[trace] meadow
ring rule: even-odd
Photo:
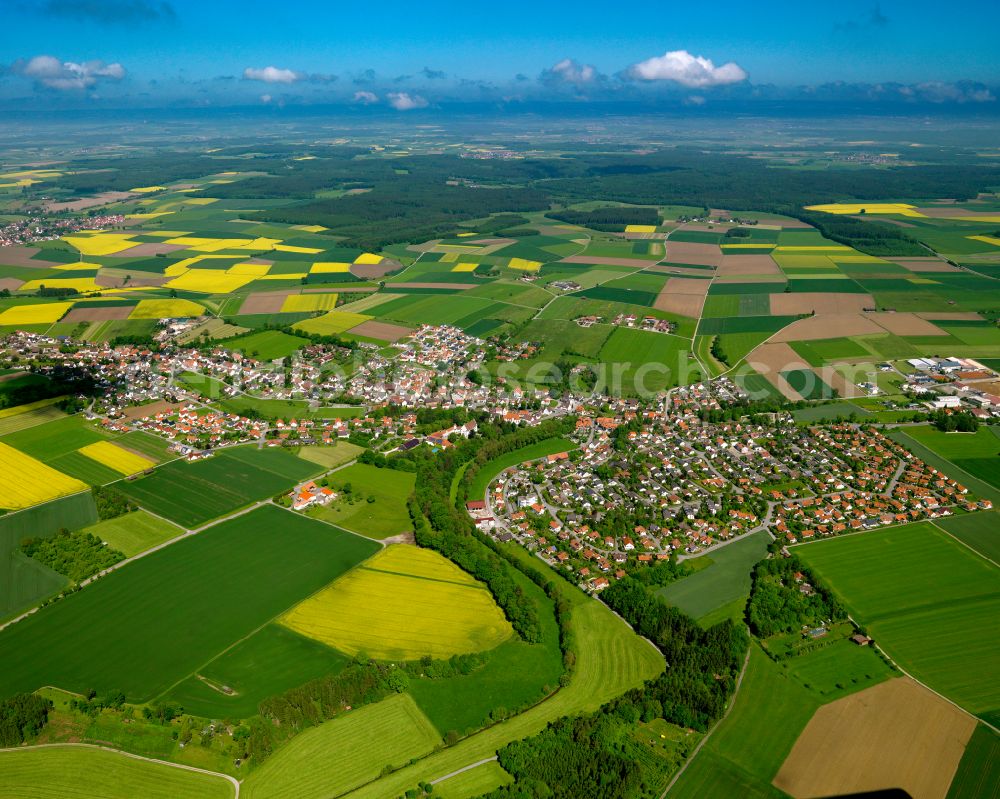
[[[934,522],[937,526],[995,563],[1000,563],[1000,512],[995,510],[989,512],[955,516]]]
[[[160,467],[151,475],[119,484],[120,490],[141,506],[182,526],[192,528],[293,487],[295,483],[316,474],[320,468],[280,449],[272,448],[261,450],[251,446],[222,450],[210,458],[192,463],[173,461]]]
[[[928,523],[918,523],[796,546],[795,551],[840,598],[884,650],[908,672],[973,713],[988,713],[1000,707],[1000,686],[982,676],[1000,669],[1000,644],[995,637],[983,634],[1000,610],[1000,570]]]
[[[686,562],[698,569],[695,573],[669,584],[658,590],[657,594],[669,603],[697,620],[704,618],[723,607],[746,599],[750,591],[750,570],[766,554],[768,540],[766,532],[762,531],[734,542],[712,552],[709,566],[699,569],[698,564],[690,560]]]
[[[50,684],[79,692],[89,690],[123,690],[130,700],[147,701],[165,692],[232,645],[375,552],[375,544],[276,507],[263,507],[144,557],[48,607],[0,633],[0,697]]]
[[[235,796],[234,786],[223,777],[196,772],[162,763],[155,763],[92,747],[67,746],[0,751],[0,797],[7,799],[63,799],[69,796],[101,797],[105,799],[130,799],[141,796],[145,799],[174,799],[180,795],[190,799],[229,799]]]
[[[307,339],[290,335],[280,331],[272,330],[265,330],[225,342],[226,348],[264,362],[287,357],[309,342]]]
[[[844,637],[829,644],[803,654],[788,658],[783,664],[798,681],[826,701],[831,701],[853,692],[869,687],[893,676],[899,676],[869,647],[860,647]]]
[[[85,528],[85,532],[95,535],[112,548],[123,552],[128,558],[183,534],[183,529],[163,519],[139,510]]]
[[[513,631],[486,588],[469,575],[435,552],[406,545],[395,545],[384,550],[282,616],[281,623],[293,630],[352,656],[362,653],[379,660],[415,660],[425,656],[446,659],[454,655],[493,649],[513,635]]]
[[[1000,795],[1000,735],[983,724],[978,724],[966,746],[965,751],[947,794],[947,799],[997,799]]]
[[[320,799],[341,795],[378,777],[384,766],[402,766],[412,759],[427,755],[440,741],[440,735],[407,694],[400,694],[351,711],[333,720],[303,732],[273,755],[243,783],[241,794],[249,799],[267,799],[271,797],[294,796],[300,799]]]
[[[310,515],[372,538],[380,539],[412,530],[412,523],[406,507],[406,502],[414,487],[415,474],[358,463],[339,470],[331,478],[331,486],[342,495],[330,505],[310,511]],[[345,486],[350,486],[350,494],[346,493]]]

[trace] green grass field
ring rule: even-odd
[[[999,428],[981,427],[974,433],[944,433],[928,425],[921,425],[906,428],[906,434],[942,457],[952,462],[961,469],[995,487],[1000,489],[1000,435],[995,431]]]
[[[261,701],[324,675],[339,672],[348,661],[345,656],[326,646],[296,633],[279,624],[268,624],[200,668],[197,676],[190,676],[170,691],[169,697],[183,706],[187,712],[209,718],[246,718],[255,714]],[[235,693],[229,694],[218,689],[224,685]]]
[[[296,454],[300,458],[316,464],[326,469],[334,469],[354,459],[363,452],[364,448],[345,441],[338,441],[334,446],[308,446],[300,447]]]
[[[98,537],[112,548],[119,550],[130,557],[183,534],[184,530],[171,523],[140,510],[119,517],[101,522],[84,530]]]
[[[55,459],[69,454],[86,445],[109,439],[106,435],[79,415],[65,417],[3,436],[3,442],[46,463],[50,463]]]
[[[966,746],[965,752],[950,786],[946,799],[998,799],[1000,795],[1000,735],[980,723],[976,728]]]
[[[467,771],[463,772],[435,785],[434,795],[439,796],[443,799],[470,799],[484,795],[501,786],[512,782],[513,778],[496,762],[488,762]]]
[[[1000,512],[996,511],[977,513],[952,517],[935,521],[936,525],[965,544],[996,563],[1000,563]]]
[[[729,604],[748,597],[750,589],[750,572],[754,564],[765,556],[768,540],[766,532],[761,531],[708,554],[712,562],[708,567],[662,588],[657,593],[668,602],[696,619],[700,619]]]
[[[358,463],[337,471],[332,477],[332,486],[342,495],[330,505],[310,511],[310,515],[372,538],[380,539],[412,530],[412,523],[406,507],[406,501],[413,490],[415,474]],[[343,489],[347,484],[352,488],[349,496]]]
[[[281,449],[273,448],[259,450],[254,446],[222,450],[211,458],[193,463],[174,461],[159,468],[152,474],[131,482],[119,483],[120,490],[136,503],[182,526],[194,527],[291,488],[294,484],[318,473],[320,468]]]
[[[349,712],[338,718],[305,731],[272,756],[244,782],[241,794],[249,799],[291,796],[304,799],[340,796],[352,789],[376,779],[385,765],[403,766],[411,759],[428,754],[440,740],[440,736],[409,695],[400,694]]]
[[[876,641],[903,668],[928,685],[974,713],[988,713],[1000,708],[1000,683],[982,678],[996,672],[1000,665],[1000,641],[987,633],[1000,611],[1000,570],[928,523],[919,523],[797,546],[795,550],[837,594]]]
[[[490,482],[505,469],[523,462],[574,449],[576,445],[570,440],[562,438],[550,438],[532,445],[522,447],[507,454],[489,461],[481,467],[468,487],[468,498],[477,500],[484,497]]]
[[[308,339],[275,330],[260,331],[225,343],[225,347],[230,350],[238,351],[249,357],[262,361],[268,361],[287,357],[307,343]]]
[[[228,799],[236,794],[233,785],[222,777],[190,771],[179,767],[145,761],[125,755],[88,747],[59,746],[50,748],[0,751],[0,797],[7,799],[64,799],[71,796],[107,799],[174,799],[181,796],[192,799]]]
[[[784,661],[789,673],[806,687],[820,696],[824,702],[829,702],[851,693],[868,688],[897,674],[869,647],[861,647],[846,639],[841,639],[826,646]]]
[[[147,556],[52,605],[0,633],[0,697],[50,684],[75,691],[120,689],[131,699],[147,701],[194,673],[219,654],[376,551],[377,545],[276,507],[263,507]],[[269,680],[266,669],[259,675],[262,682]]]
[[[721,722],[700,752],[695,756],[668,795],[669,799],[704,799],[708,797],[756,799],[784,797],[784,793],[771,785],[771,781],[821,701],[785,673],[756,646],[752,645],[747,669],[730,714]]]

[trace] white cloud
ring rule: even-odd
[[[245,68],[243,75],[244,79],[260,81],[267,83],[293,83],[304,78],[305,76],[295,71],[288,69],[278,68],[274,66],[267,66],[263,68]]]
[[[579,85],[592,83],[601,76],[593,65],[579,63],[573,59],[567,58],[558,62],[550,68],[542,72],[541,80],[546,83],[559,83]]]
[[[379,97],[375,93],[368,91],[356,91],[353,96],[353,101],[365,105],[371,105],[379,102]]]
[[[268,94],[262,94],[260,97],[261,102],[265,104],[269,104],[272,100],[272,95]]]
[[[420,95],[412,95],[406,92],[392,92],[387,95],[388,103],[396,110],[403,111],[424,108],[428,106],[428,101]]]
[[[38,83],[52,89],[63,90],[78,90],[92,87],[100,80],[120,81],[126,76],[126,70],[119,62],[108,64],[99,60],[93,60],[81,63],[71,62],[63,62],[51,55],[38,55],[25,62],[19,62],[13,66],[12,71],[33,79]]]
[[[684,104],[690,106],[704,106],[707,102],[705,97],[698,95],[692,95],[684,99]]]
[[[662,56],[649,58],[631,66],[626,73],[630,78],[646,81],[672,81],[690,88],[702,88],[737,83],[747,79],[747,74],[740,66],[732,62],[716,67],[712,60],[699,56],[695,56],[685,50],[669,51]]]

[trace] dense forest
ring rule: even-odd
[[[0,748],[17,746],[40,733],[47,721],[52,702],[34,694],[21,693],[0,701]]]
[[[547,212],[546,216],[553,219],[571,224],[584,226],[595,230],[611,232],[622,232],[627,225],[659,225],[661,221],[657,209],[650,207],[620,206],[608,206],[586,211],[577,211],[569,209]]]
[[[63,528],[54,536],[47,538],[27,538],[22,544],[21,550],[30,557],[77,583],[125,559],[125,555],[121,552],[105,545],[96,535],[81,531],[72,532]]]

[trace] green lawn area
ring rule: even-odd
[[[321,799],[342,795],[351,789],[376,779],[386,765],[403,766],[411,759],[428,754],[440,740],[440,736],[409,695],[400,694],[346,713],[338,718],[307,730],[294,738],[245,780],[241,794],[249,799],[264,799],[271,797],[294,796],[298,799]]]
[[[603,381],[606,390],[615,395],[632,396],[642,396],[674,386],[690,384],[701,376],[696,363],[690,360],[691,341],[677,336],[618,327],[614,331],[601,349],[599,360],[608,367]]]
[[[186,712],[209,718],[246,718],[256,714],[261,701],[325,675],[338,672],[349,662],[346,656],[318,642],[300,635],[280,624],[269,623],[198,670],[202,678],[191,676],[170,690],[169,697],[183,706]],[[236,692],[230,695],[217,689],[223,685]]]
[[[1000,709],[1000,683],[982,677],[1000,670],[1000,639],[985,632],[992,629],[1000,609],[1000,570],[929,523],[924,522],[800,545],[793,549],[840,598],[880,646],[909,673],[975,714],[983,714]]]
[[[326,469],[333,469],[354,459],[363,452],[364,448],[345,441],[338,441],[333,446],[302,446],[295,454],[300,458],[316,464]]]
[[[173,799],[182,796],[188,799],[228,799],[236,794],[233,785],[222,777],[194,772],[179,767],[150,762],[95,748],[67,746],[55,748],[0,751],[0,797],[7,799],[64,799],[71,796],[100,797],[104,799]]]
[[[664,668],[663,660],[656,650],[639,637],[604,605],[591,599],[567,584],[556,581],[557,588],[572,607],[572,630],[579,645],[576,669],[569,684],[549,699],[518,715],[467,738],[455,745],[429,755],[409,766],[350,792],[351,799],[381,799],[398,796],[423,780],[434,780],[472,763],[492,756],[506,743],[536,734],[551,721],[565,715],[594,711],[610,699],[654,676]],[[506,550],[534,570],[539,570],[549,578],[554,576],[550,570],[519,546],[511,545]],[[303,766],[303,770],[323,770],[321,762]],[[271,759],[278,762],[284,755],[280,751]]]
[[[79,415],[65,417],[8,434],[2,438],[2,442],[44,462],[48,463],[61,456],[74,453],[78,448],[110,438],[92,424]]]
[[[483,795],[501,786],[513,781],[510,775],[496,762],[487,762],[435,785],[434,795],[447,799],[472,799]]]
[[[139,510],[119,517],[101,522],[84,530],[98,537],[110,547],[118,550],[130,557],[183,534],[183,529],[163,519],[153,516],[145,511]]]
[[[700,752],[695,756],[668,795],[672,799],[705,799],[709,797],[753,799],[785,797],[784,793],[770,784],[801,732],[821,702],[773,662],[756,644],[752,644],[748,666],[731,712],[719,725]]]
[[[358,463],[337,471],[331,478],[331,484],[340,496],[329,505],[311,510],[310,515],[372,538],[379,539],[412,530],[412,522],[405,504],[415,484],[415,474]]]
[[[289,356],[303,346],[308,343],[308,339],[275,330],[265,330],[225,342],[222,346],[232,351],[238,351],[259,361],[269,361]]]
[[[784,663],[789,673],[806,687],[820,696],[824,702],[829,702],[854,692],[868,688],[893,676],[899,676],[869,647],[860,647],[845,637],[826,646],[801,655],[788,658]]]
[[[766,532],[762,531],[712,551],[706,557],[710,557],[712,562],[709,566],[658,590],[656,594],[695,619],[700,619],[726,606],[744,599],[750,594],[750,570],[766,553],[768,540]]]
[[[279,448],[258,449],[251,445],[220,451],[210,458],[196,462],[174,461],[161,466],[151,475],[118,484],[121,491],[138,504],[183,526],[194,527],[291,488],[297,483],[320,472],[320,468]]]
[[[967,744],[966,748],[947,795],[947,799],[998,799],[1000,795],[1000,735],[984,725],[979,723]]]
[[[49,685],[78,691],[121,689],[131,700],[148,701],[194,673],[224,650],[375,552],[377,545],[277,507],[265,506],[148,555],[0,632],[0,697]],[[262,672],[262,683],[271,678]]]
[[[503,471],[508,468],[524,462],[575,449],[576,445],[570,440],[563,438],[550,438],[528,446],[522,447],[485,463],[476,473],[468,487],[467,496],[471,499],[479,500],[484,497],[490,482]]]
[[[1000,512],[994,511],[954,516],[936,521],[937,526],[996,563],[1000,563]]]

